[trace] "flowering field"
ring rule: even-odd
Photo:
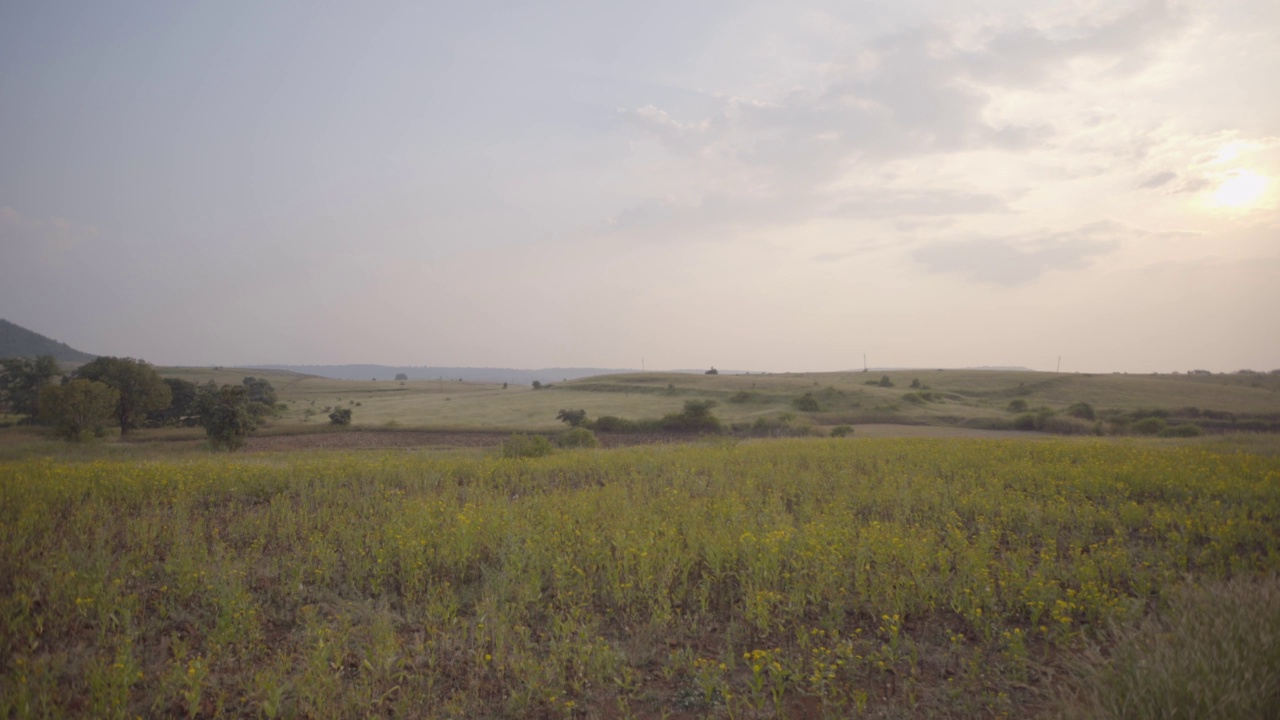
[[[1083,647],[1105,640],[1104,628],[1159,612],[1177,586],[1265,576],[1280,569],[1280,458],[1189,445],[1097,441],[861,440],[776,441],[570,452],[534,460],[446,457],[401,452],[271,455],[156,461],[28,461],[0,464],[0,718],[53,717],[850,717],[1024,717],[1053,709],[1055,681]]]

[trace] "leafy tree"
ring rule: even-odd
[[[275,390],[271,383],[265,379],[260,379],[250,376],[243,379],[243,384],[247,389],[247,400],[251,403],[260,403],[269,407],[274,406],[277,401],[277,395]]]
[[[539,390],[543,388],[543,384],[538,380],[534,380],[532,383],[532,388],[535,390]]]
[[[880,387],[893,387],[895,383],[893,383],[888,375],[883,375],[880,379],[877,384]]]
[[[575,428],[582,426],[586,423],[587,415],[586,410],[575,410],[561,409],[557,414],[556,418]]]
[[[718,375],[719,371],[713,366],[703,374],[710,375]]]
[[[119,392],[104,383],[82,379],[74,379],[64,385],[45,385],[39,390],[40,419],[53,427],[57,435],[71,441],[80,441],[89,431],[100,435],[105,424],[110,420],[119,400]]]
[[[352,419],[352,410],[349,408],[337,408],[328,416],[332,425],[350,425]]]
[[[102,356],[76,370],[75,377],[105,383],[118,391],[119,397],[114,414],[124,435],[137,426],[147,413],[169,407],[172,397],[170,388],[151,365],[141,360]]]
[[[193,418],[196,414],[196,402],[198,391],[197,385],[190,381],[179,378],[164,378],[164,382],[169,388],[171,396],[171,404],[166,408],[161,410],[149,412],[147,416],[146,424],[151,427],[158,427],[176,425],[194,422]]]
[[[42,388],[63,374],[52,355],[42,355],[33,360],[26,358],[8,358],[0,359],[0,400],[7,408],[8,412],[35,418],[39,412],[39,398]]]
[[[243,445],[246,437],[257,428],[257,422],[249,408],[248,390],[246,386],[225,385],[219,388],[212,380],[200,387],[196,403],[198,410],[199,424],[204,427],[211,442],[215,447],[223,447],[234,451]]]
[[[406,381],[409,379],[406,373],[398,373],[395,377],[395,381]]]

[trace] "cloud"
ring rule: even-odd
[[[877,191],[861,193],[858,197],[845,201],[835,208],[833,215],[863,218],[909,217],[922,216],[940,216],[1013,212],[1002,198],[990,193],[972,193],[941,189],[929,189],[916,191]]]
[[[1145,189],[1154,189],[1159,188],[1167,184],[1177,178],[1177,174],[1171,171],[1163,171],[1151,176],[1138,184],[1138,188]]]
[[[931,244],[918,249],[912,256],[918,263],[935,272],[956,274],[976,282],[1012,286],[1025,285],[1050,272],[1074,270],[1088,267],[1094,258],[1112,253],[1121,247],[1123,237],[1131,234],[1131,230],[1122,224],[1105,221],[1080,227],[1074,230],[1048,234],[1030,238],[986,237],[963,241]]]

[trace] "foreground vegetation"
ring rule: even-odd
[[[1124,663],[1162,662],[1176,685],[1179,670],[1158,642],[1204,591],[1235,598],[1231,617],[1255,609],[1225,649],[1256,672],[1243,693],[1199,682],[1205,701],[1242,716],[1275,711],[1274,670],[1254,658],[1275,658],[1280,537],[1280,458],[1160,441],[783,440],[605,451],[576,449],[533,460],[373,453],[222,457],[140,462],[30,460],[0,464],[0,717],[833,717],[1094,715],[1154,673],[1126,671]]]

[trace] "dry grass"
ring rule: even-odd
[[[1064,691],[1062,718],[1169,720],[1180,718],[1224,719],[1280,718],[1280,577],[1273,575],[1264,579],[1242,578],[1179,590],[1163,612],[1112,632],[1105,645],[1086,651],[1075,666],[1077,674]]]

